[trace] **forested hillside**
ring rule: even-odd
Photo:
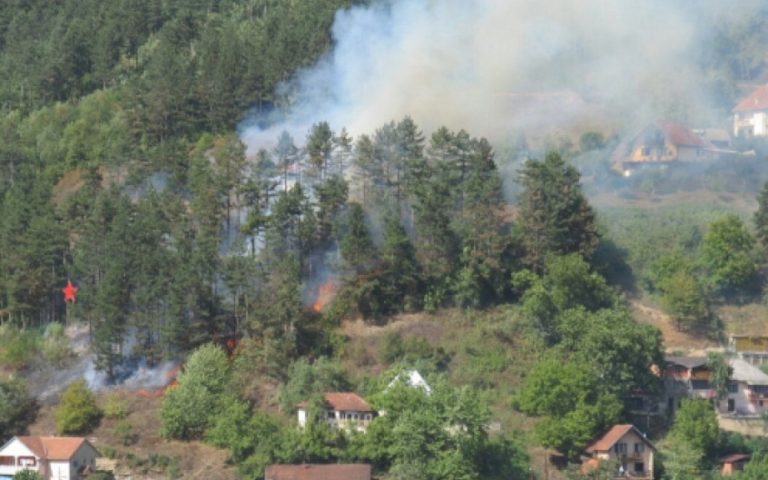
[[[588,442],[615,423],[633,421],[633,395],[658,393],[666,345],[660,329],[634,318],[627,298],[660,306],[670,317],[670,326],[700,339],[719,342],[726,331],[719,311],[765,302],[768,185],[757,198],[754,187],[765,182],[761,144],[735,167],[719,165],[705,171],[668,169],[622,178],[608,164],[619,127],[587,131],[579,124],[564,136],[528,143],[523,132],[508,132],[507,141],[494,145],[480,126],[426,128],[409,115],[383,119],[372,131],[349,133],[345,127],[318,120],[304,131],[283,131],[264,145],[245,145],[238,129],[281,117],[298,98],[291,80],[332,51],[334,19],[340,9],[381,3],[349,0],[64,0],[56,2],[10,0],[0,3],[0,364],[0,442],[50,420],[55,403],[58,434],[98,434],[108,454],[138,470],[144,467],[134,452],[152,451],[141,441],[203,442],[222,449],[240,478],[260,478],[270,463],[369,463],[381,479],[507,479],[548,472],[550,452],[575,465]],[[768,75],[768,59],[761,49],[768,13],[725,19],[710,31],[696,64],[721,109]],[[293,413],[300,402],[308,402],[311,416],[321,415],[321,395],[329,391],[362,393],[382,414],[364,434],[346,434],[317,421],[297,430]],[[701,472],[714,470],[716,454],[748,449],[760,462],[766,445],[723,435],[684,451],[664,446],[667,478],[685,478],[687,459]],[[696,188],[749,205],[647,208],[625,205],[645,195],[660,203],[668,193],[690,194],[678,178],[697,174]],[[433,385],[431,395],[396,383],[400,372],[417,367]],[[177,377],[162,378],[156,392],[134,378],[165,374],[168,363],[181,369]],[[185,478],[177,460],[155,458],[163,476]],[[652,427],[657,438],[686,438],[668,421]],[[750,181],[723,181],[722,168],[746,173]],[[76,301],[67,303],[61,291],[69,281],[77,288]],[[578,466],[551,475],[578,475]],[[39,391],[42,408],[26,396]],[[140,417],[144,400],[152,417]],[[601,199],[597,209],[585,191]]]

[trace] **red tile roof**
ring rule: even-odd
[[[743,112],[764,110],[768,110],[768,85],[763,85],[755,90],[747,97],[743,99],[734,107],[733,112]]]
[[[693,132],[687,127],[681,124],[665,121],[660,121],[655,123],[660,129],[671,144],[678,146],[689,146],[705,148],[715,148],[712,144]]]
[[[619,440],[632,430],[652,448],[654,448],[653,444],[645,438],[644,434],[638,430],[631,424],[623,424],[614,426],[600,437],[587,446],[586,451],[588,453],[607,451],[611,449]]]
[[[80,448],[87,440],[81,437],[51,437],[29,436],[19,436],[18,439],[37,456],[44,459],[53,460],[69,460]]]
[[[373,412],[373,410],[366,401],[356,394],[354,393],[341,393],[336,392],[324,394],[324,399],[328,408],[337,411]],[[306,408],[308,402],[303,402],[297,405],[298,408]]]
[[[721,463],[732,463],[736,462],[749,460],[752,456],[749,454],[733,454],[728,456],[721,459]]]
[[[371,466],[363,464],[342,464],[326,465],[306,464],[304,465],[271,465],[266,468],[265,475],[265,480],[371,480]]]

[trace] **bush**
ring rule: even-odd
[[[43,338],[42,349],[42,353],[48,363],[60,366],[65,364],[74,355],[68,344],[68,341],[64,333],[64,328],[62,324],[54,322],[47,325]]]
[[[40,350],[40,337],[38,333],[32,331],[19,329],[9,325],[0,326],[0,363],[17,368],[27,365]]]
[[[22,470],[13,475],[13,480],[43,480],[42,476],[38,472],[31,470]]]
[[[112,419],[124,419],[128,414],[128,406],[124,399],[117,393],[113,392],[106,397],[103,408],[104,417]]]
[[[98,424],[101,418],[102,413],[98,406],[92,393],[88,388],[84,380],[78,380],[69,385],[62,395],[60,404],[56,414],[56,420],[57,430],[59,434],[67,435],[71,434],[78,435],[86,434],[93,430]]]

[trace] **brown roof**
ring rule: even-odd
[[[328,408],[338,411],[340,411],[374,412],[367,402],[358,395],[354,393],[341,393],[336,392],[324,394],[324,399]],[[303,402],[297,405],[298,408],[306,408],[308,402]]]
[[[18,439],[37,456],[40,458],[51,460],[69,460],[87,440],[81,437],[51,437],[29,436],[19,436]]]
[[[763,85],[753,91],[750,95],[743,99],[734,107],[733,112],[744,112],[751,111],[768,110],[768,85]]]
[[[712,144],[693,132],[692,130],[682,124],[666,121],[658,121],[656,124],[671,144],[679,146],[689,146],[705,148],[715,148]]]
[[[614,425],[613,427],[600,437],[587,446],[586,451],[588,453],[610,450],[619,440],[632,430],[652,448],[655,447],[646,439],[644,434],[631,424],[621,424],[619,425]]]
[[[265,475],[265,480],[371,480],[371,466],[364,464],[339,464],[327,465],[305,464],[303,465],[271,465],[266,468]]]
[[[672,356],[669,356],[664,359],[669,366],[669,364],[680,365],[690,369],[705,366],[707,365],[707,358],[705,357]]]
[[[749,460],[752,456],[749,454],[732,454],[721,459],[721,463],[732,463],[736,462]]]

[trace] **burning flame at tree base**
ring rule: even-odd
[[[318,289],[318,291],[316,299],[312,306],[312,310],[320,314],[328,304],[332,301],[335,296],[337,290],[337,286],[334,282],[329,280],[321,285]]]

